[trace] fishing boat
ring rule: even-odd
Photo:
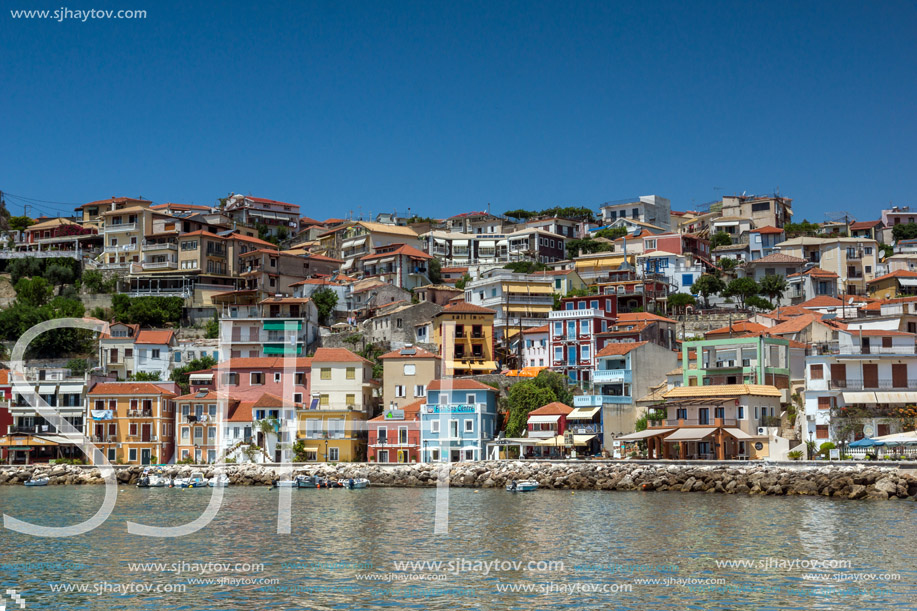
[[[323,484],[324,480],[320,477],[316,475],[301,475],[296,478],[298,488],[309,488],[314,489],[319,487]]]
[[[352,478],[345,481],[345,487],[349,489],[361,489],[369,487],[369,480],[365,478]]]
[[[512,482],[506,485],[506,490],[512,492],[529,492],[537,490],[539,486],[538,482],[534,480],[523,480],[519,481],[513,480]]]
[[[302,478],[306,478],[302,474],[292,479],[286,480],[277,480],[273,482],[273,486],[279,488],[294,488],[305,487],[299,485]]]
[[[225,487],[230,485],[230,480],[227,474],[220,474],[212,477],[208,482],[209,487]]]
[[[24,482],[25,486],[33,487],[38,486],[46,486],[49,482],[49,478],[46,476],[40,476],[36,478],[34,477],[29,480]]]
[[[167,487],[172,485],[172,479],[162,474],[161,470],[146,468],[143,472],[137,484],[138,489],[139,488]]]
[[[173,486],[181,488],[192,488],[207,487],[209,482],[204,477],[202,472],[198,471],[193,471],[189,477],[183,478],[175,478],[173,481]]]

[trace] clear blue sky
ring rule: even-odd
[[[667,196],[678,210],[732,193],[780,193],[793,199],[797,219],[823,220],[825,212],[848,210],[860,219],[875,218],[888,203],[917,205],[917,5],[913,2],[532,2],[173,2],[133,0],[52,3],[44,0],[7,0],[0,15],[0,190],[42,200],[79,203],[116,195],[144,196],[155,201],[209,204],[231,191],[299,203],[304,215],[320,218],[394,210],[441,216],[492,206],[494,212],[559,204],[595,206],[605,201],[652,193]],[[86,23],[12,19],[7,9],[61,7],[147,9],[146,20],[91,20]],[[70,206],[44,204],[39,211],[69,214]]]

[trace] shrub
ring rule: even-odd
[[[798,451],[790,451],[787,455],[788,459],[793,460],[799,460],[803,457],[803,453],[804,452],[796,450]]]

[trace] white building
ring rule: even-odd
[[[523,331],[524,342],[523,347],[523,367],[546,367],[550,365],[550,361],[548,351],[548,345],[549,325],[546,324],[539,327],[528,328]]]
[[[668,231],[673,229],[671,219],[671,205],[670,200],[656,195],[641,196],[637,201],[624,201],[608,202],[600,207],[603,222],[608,225],[621,218],[629,219],[656,226]]]

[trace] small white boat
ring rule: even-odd
[[[183,478],[175,478],[173,481],[173,486],[181,488],[192,488],[207,487],[209,482],[204,477],[202,472],[198,471],[193,471],[189,477]]]
[[[32,487],[39,486],[45,486],[49,484],[49,478],[46,476],[39,476],[41,477],[31,479],[23,483],[26,486]]]
[[[519,481],[513,480],[512,482],[506,485],[506,490],[512,492],[529,492],[537,490],[539,486],[538,482],[534,480],[523,480]]]
[[[303,475],[299,475],[294,478],[287,480],[277,480],[273,482],[273,486],[279,488],[294,488],[305,487],[300,485],[307,477]]]
[[[146,468],[143,473],[137,484],[137,488],[167,487],[172,485],[172,481],[170,477],[164,476],[160,470],[153,470]]]
[[[369,487],[369,480],[365,478],[352,478],[344,481],[344,486],[349,489],[361,489]]]
[[[209,487],[225,487],[230,485],[230,480],[227,474],[223,474],[213,476],[208,482]]]

